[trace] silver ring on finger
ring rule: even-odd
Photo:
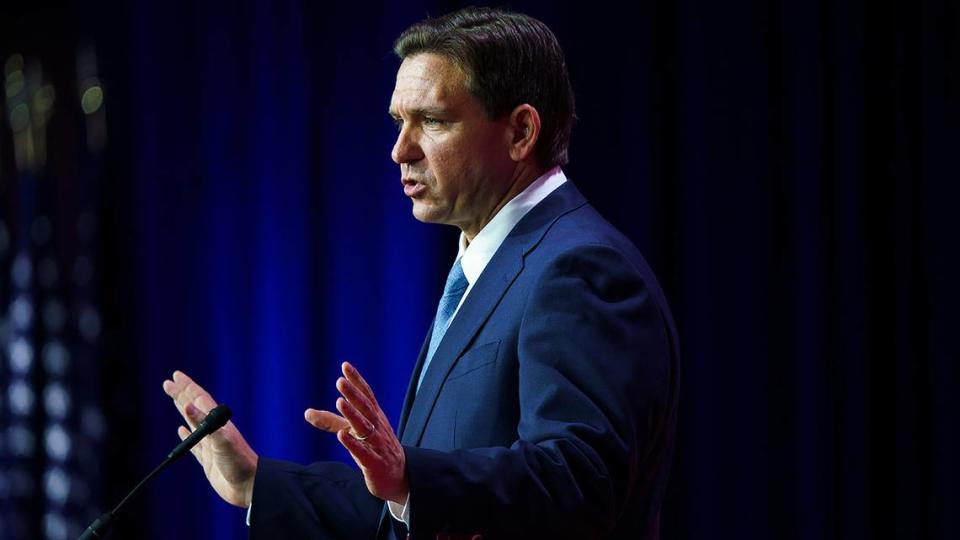
[[[355,440],[362,442],[366,441],[371,436],[376,432],[376,426],[374,425],[371,429],[369,433],[363,436],[352,435]]]

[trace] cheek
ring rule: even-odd
[[[448,194],[455,189],[463,170],[463,163],[458,158],[457,154],[451,151],[447,148],[436,148],[429,156],[429,165],[430,175],[432,176],[435,190],[438,194]]]
[[[490,163],[481,156],[490,155],[488,146],[492,141],[485,139],[463,137],[463,134],[453,134],[442,140],[434,140],[424,148],[434,185],[432,190],[434,197],[454,206],[461,206],[465,199],[473,199],[472,193],[476,191],[478,180],[482,178]]]

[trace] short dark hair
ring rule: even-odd
[[[541,118],[541,132],[534,151],[540,165],[547,168],[568,163],[568,148],[572,126],[575,119],[574,97],[562,51],[555,36],[544,23],[526,15],[489,8],[470,7],[436,18],[429,18],[413,25],[403,32],[394,43],[394,51],[401,60],[419,53],[434,53],[449,58],[465,72],[469,91],[481,101],[489,118],[498,119],[511,112],[516,106],[527,103],[536,108]]]

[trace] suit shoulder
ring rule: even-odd
[[[638,281],[653,297],[672,327],[672,316],[662,289],[653,271],[633,242],[611,224],[590,204],[586,203],[560,216],[550,224],[537,245],[526,255],[526,261],[538,276],[546,272],[560,271],[588,275],[591,280],[613,277],[615,282]]]
[[[611,224],[589,204],[585,204],[557,218],[544,234],[540,242],[531,253],[535,258],[545,262],[559,258],[565,258],[607,251],[611,251],[612,258],[621,258],[643,274],[651,271],[637,247],[622,233]]]

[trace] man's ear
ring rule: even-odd
[[[532,106],[528,104],[520,104],[512,111],[509,118],[510,154],[511,159],[518,162],[528,159],[534,155],[534,149],[539,138],[541,124],[538,111]]]

